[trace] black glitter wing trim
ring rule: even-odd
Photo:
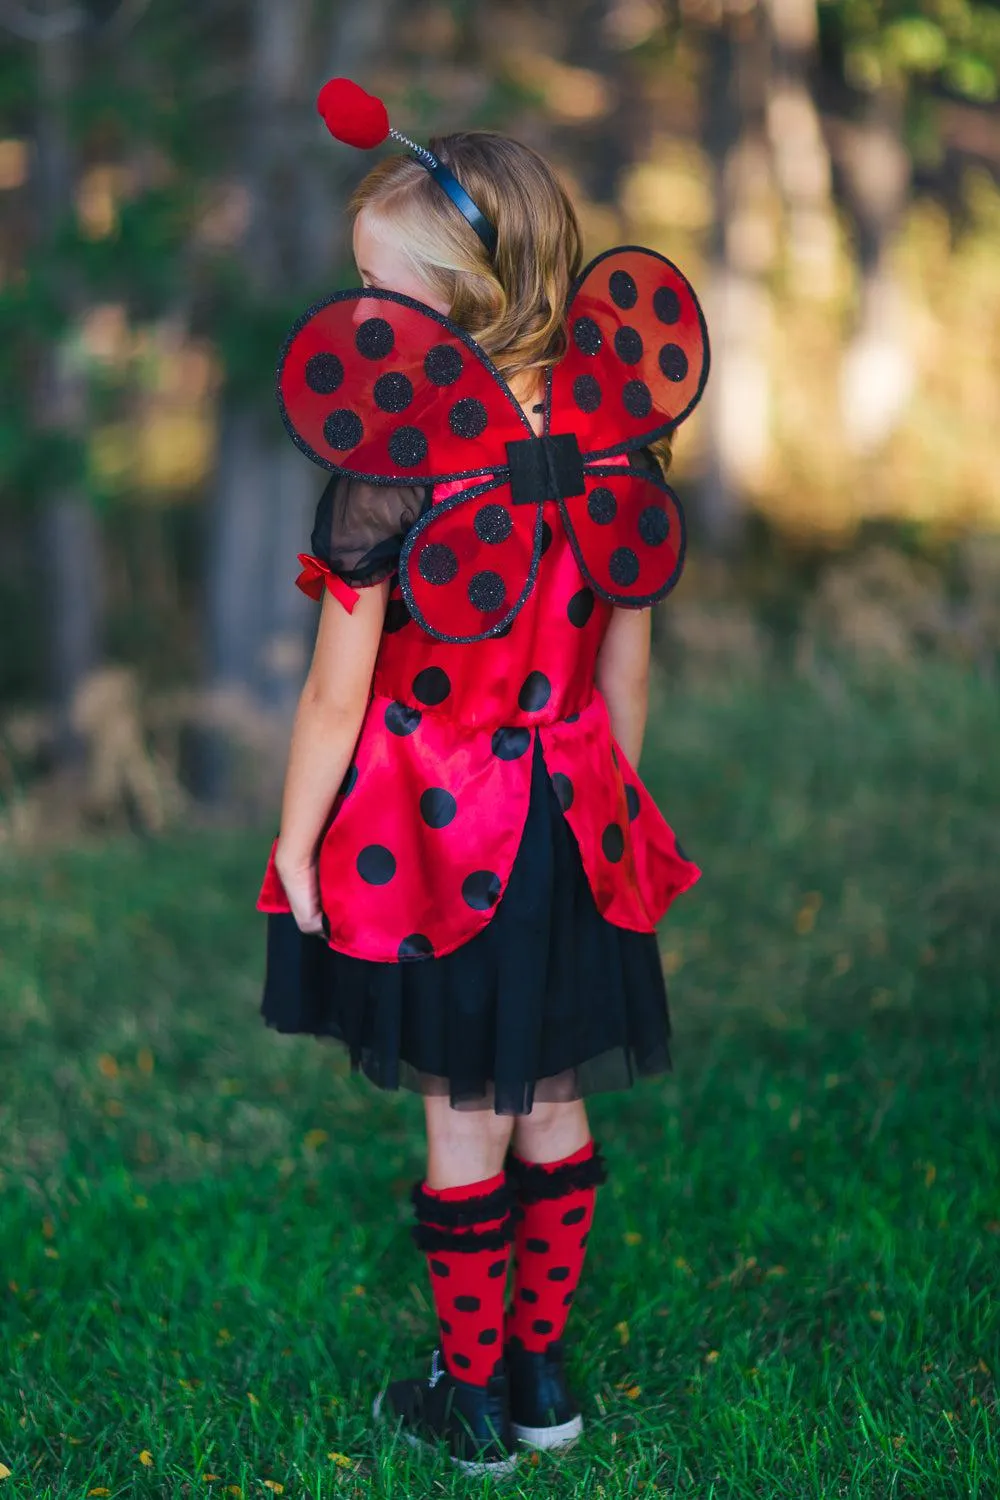
[[[374,484],[431,483],[507,474],[507,441],[534,436],[528,419],[499,371],[470,334],[422,302],[379,288],[363,287],[334,293],[303,313],[283,340],[276,371],[276,398],[283,424],[296,448],[323,468]],[[385,317],[357,318],[365,303],[385,306]],[[351,462],[353,452],[368,456],[364,462]]]
[[[515,603],[502,615],[480,632],[463,633],[448,630],[433,622],[417,600],[413,583],[411,561],[418,548],[433,539],[434,527],[445,517],[460,507],[469,506],[487,493],[504,490],[505,482],[492,482],[472,487],[431,506],[406,534],[399,560],[399,579],[401,591],[410,614],[420,628],[435,639],[449,644],[468,644],[505,635],[534,589],[542,554],[544,533],[542,505],[514,507],[516,511],[534,515],[532,550],[526,578]],[[462,579],[457,576],[444,584],[448,588],[461,587]],[[449,600],[442,596],[440,611],[445,616],[449,610]]]
[[[683,570],[687,540],[685,515],[678,496],[660,475],[632,468],[588,466],[584,472],[588,490],[586,498],[559,502],[562,521],[581,572],[595,594],[617,607],[642,608],[655,604],[675,587]],[[655,586],[632,594],[621,591],[639,580],[644,569],[658,578]],[[665,498],[645,506],[641,503],[647,486]],[[608,504],[605,514],[593,503],[600,498]]]
[[[587,463],[643,448],[674,431],[699,403],[712,365],[705,313],[684,272],[664,255],[640,245],[620,245],[594,258],[576,278],[567,301],[567,352],[546,379],[546,431],[576,431]],[[676,409],[658,413],[657,401],[686,386],[685,398]],[[615,257],[624,262],[604,279],[600,269]],[[693,360],[699,360],[696,381],[690,378]],[[622,283],[612,291],[616,277]],[[674,339],[668,330],[679,329]]]

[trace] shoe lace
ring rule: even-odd
[[[440,1352],[439,1348],[435,1348],[432,1353],[431,1372],[428,1382],[429,1389],[433,1389],[441,1379],[445,1373],[445,1369],[441,1362]]]

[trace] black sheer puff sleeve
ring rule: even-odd
[[[403,487],[374,485],[342,475],[332,475],[318,504],[311,540],[311,552],[347,583],[356,588],[377,584],[396,571],[404,535],[431,503],[431,490],[426,486]]]

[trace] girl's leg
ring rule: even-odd
[[[432,1291],[441,1332],[440,1342],[446,1368],[456,1379],[485,1388],[502,1355],[504,1290],[513,1233],[511,1193],[506,1181],[504,1162],[513,1129],[513,1117],[496,1115],[492,1110],[470,1111],[453,1109],[445,1097],[424,1097],[428,1145],[427,1177],[414,1191],[417,1242],[427,1255]]]
[[[536,1104],[530,1115],[518,1117],[509,1165],[509,1178],[522,1214],[516,1226],[513,1299],[505,1322],[505,1339],[513,1339],[526,1351],[541,1354],[562,1335],[583,1267],[597,1189],[605,1174],[603,1161],[591,1138],[585,1108],[581,1100],[559,1104]]]

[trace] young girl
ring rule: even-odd
[[[323,600],[314,655],[295,718],[280,822],[257,908],[270,914],[263,1017],[276,1030],[338,1037],[374,1085],[422,1093],[428,1143],[426,1177],[413,1190],[417,1244],[426,1252],[441,1336],[428,1379],[393,1382],[375,1406],[413,1441],[446,1442],[456,1463],[474,1472],[509,1472],[518,1441],[553,1449],[575,1441],[583,1422],[564,1380],[562,1336],[582,1267],[603,1162],[590,1134],[583,1096],[668,1070],[669,1017],[654,924],[697,875],[636,774],[647,711],[651,603],[673,585],[683,560],[683,520],[651,451],[696,404],[708,370],[704,321],[687,281],[663,258],[635,248],[602,256],[574,291],[581,258],[577,217],[552,171],[535,152],[495,133],[463,133],[389,159],[370,172],[353,196],[354,254],[364,289],[335,296],[295,325],[281,359],[278,399],[295,442],[334,473],[322,495],[298,586]],[[319,105],[338,138],[371,146],[389,131],[381,104],[340,80],[325,87]]]

